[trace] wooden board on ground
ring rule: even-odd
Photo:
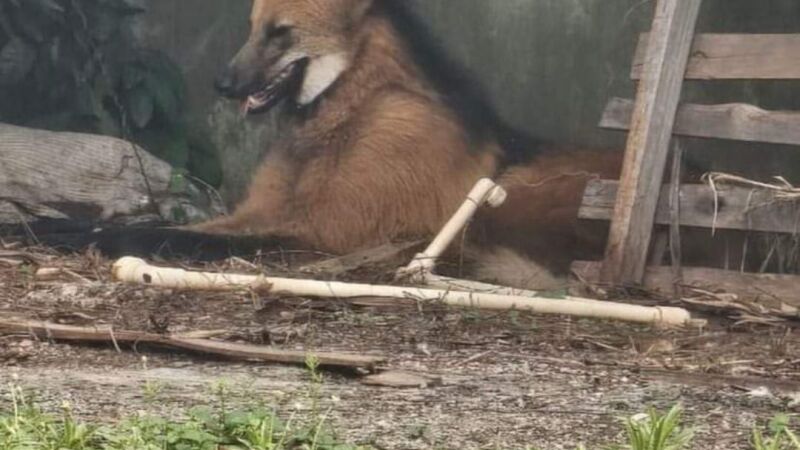
[[[696,227],[796,234],[800,229],[800,202],[777,200],[771,191],[726,186],[718,188],[717,195],[708,185],[688,184],[681,186],[680,201],[680,225]],[[588,183],[579,214],[580,218],[590,220],[608,220],[612,217],[619,185],[618,181],[602,180],[593,180]],[[670,225],[669,186],[664,186],[662,191],[655,216],[656,223],[662,225]]]
[[[628,140],[617,202],[611,228],[603,273],[604,279],[622,284],[637,283],[643,278],[653,226],[654,216],[668,156],[674,122],[682,90],[683,83],[700,7],[702,0],[662,0],[657,2],[652,31],[648,39],[643,75],[639,87]]]
[[[683,104],[679,108],[674,128],[674,134],[693,137],[725,139],[752,142],[759,142],[777,144],[800,145],[800,112],[778,111],[767,111],[752,105],[736,103],[715,105]],[[607,105],[600,123],[600,127],[619,130],[629,130],[634,108],[634,101],[626,99],[614,98]]]
[[[800,79],[800,59],[788,55],[800,55],[800,34],[700,34],[696,36],[686,74],[686,78],[707,80],[722,79]],[[640,38],[632,68],[632,78],[636,80],[642,77],[649,35],[645,33]]]
[[[389,371],[364,377],[361,381],[364,385],[377,386],[395,388],[426,388],[430,386],[442,385],[442,381],[441,377],[434,377],[402,371]]]
[[[139,332],[119,330],[108,328],[80,327],[24,320],[1,319],[0,324],[0,334],[31,334],[38,338],[87,343],[130,344],[150,344],[246,361],[260,361],[293,364],[305,364],[308,355],[313,354],[318,360],[321,366],[355,368],[372,370],[385,361],[383,357],[326,352],[308,352],[273,349],[269,347],[181,337],[177,337]]]
[[[679,286],[705,290],[712,292],[725,292],[735,294],[741,298],[757,301],[790,316],[798,316],[800,305],[800,276],[744,273],[719,269],[683,267],[683,279]],[[643,286],[647,289],[666,295],[672,295],[674,288],[674,277],[671,267],[648,267],[644,279]],[[601,263],[591,262],[574,262],[572,269],[579,279],[592,284],[601,284]]]

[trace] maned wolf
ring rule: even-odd
[[[509,192],[509,199],[501,209],[483,212],[472,230],[477,244],[515,250],[554,271],[562,272],[579,251],[599,251],[604,234],[584,235],[577,232],[577,211],[587,179],[594,177],[617,177],[621,161],[619,152],[540,151],[526,163],[509,167],[509,148],[502,148],[506,128],[499,126],[488,106],[469,99],[467,90],[458,91],[465,83],[421,43],[421,31],[400,0],[254,0],[249,39],[216,80],[217,91],[240,102],[243,113],[251,116],[267,111],[285,100],[291,105],[291,137],[271,150],[253,178],[247,197],[230,216],[193,227],[196,231],[227,235],[287,235],[321,250],[344,253],[398,239],[434,235],[459,205],[475,182],[482,177],[496,178]],[[488,253],[514,259],[508,250]],[[517,148],[517,152],[535,153],[533,148]],[[489,272],[499,258],[490,259]]]

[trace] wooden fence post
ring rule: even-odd
[[[658,0],[641,81],[639,87],[627,145],[625,158],[602,276],[604,280],[616,284],[639,284],[643,281],[656,210],[663,181],[674,124],[702,0]]]

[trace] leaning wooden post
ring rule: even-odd
[[[665,171],[674,124],[695,31],[701,0],[658,0],[642,78],[639,86],[623,168],[602,276],[605,281],[617,284],[639,284],[643,281],[657,205]]]

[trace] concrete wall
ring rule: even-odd
[[[638,0],[405,0],[414,4],[454,56],[472,70],[487,87],[501,113],[509,122],[544,138],[599,147],[622,147],[625,134],[600,130],[596,126],[605,102],[612,95],[632,96],[634,86],[627,77],[636,36],[648,28],[654,2]],[[257,118],[269,125],[244,124],[228,106],[218,103],[210,87],[214,74],[235,51],[246,35],[249,0],[146,0],[151,11],[141,31],[149,41],[166,49],[184,66],[190,81],[193,111],[197,120],[211,120],[217,130],[216,135],[225,155],[228,193],[232,199],[238,195],[254,163],[272,140],[278,129],[273,118]],[[800,2],[792,0],[706,0],[701,17],[701,31],[732,32],[800,32]],[[800,109],[800,83],[721,82],[717,83],[693,83],[687,88],[686,99],[697,101],[747,101],[769,108]],[[694,142],[692,153],[697,160],[713,161],[718,169],[733,169],[765,151],[751,146]],[[796,149],[777,149],[782,158],[761,164],[762,174],[786,173],[786,160],[794,167],[800,167],[792,158]]]
[[[228,61],[244,41],[248,32],[248,20],[252,0],[143,0],[148,12],[137,28],[141,41],[166,51],[183,69],[188,82],[191,119],[196,124],[210,126],[215,143],[220,151],[225,177],[222,193],[225,198],[232,202],[240,198],[249,180],[252,170],[278,134],[275,117],[264,116],[252,121],[241,120],[236,105],[220,100],[213,89],[213,81],[216,74]]]

